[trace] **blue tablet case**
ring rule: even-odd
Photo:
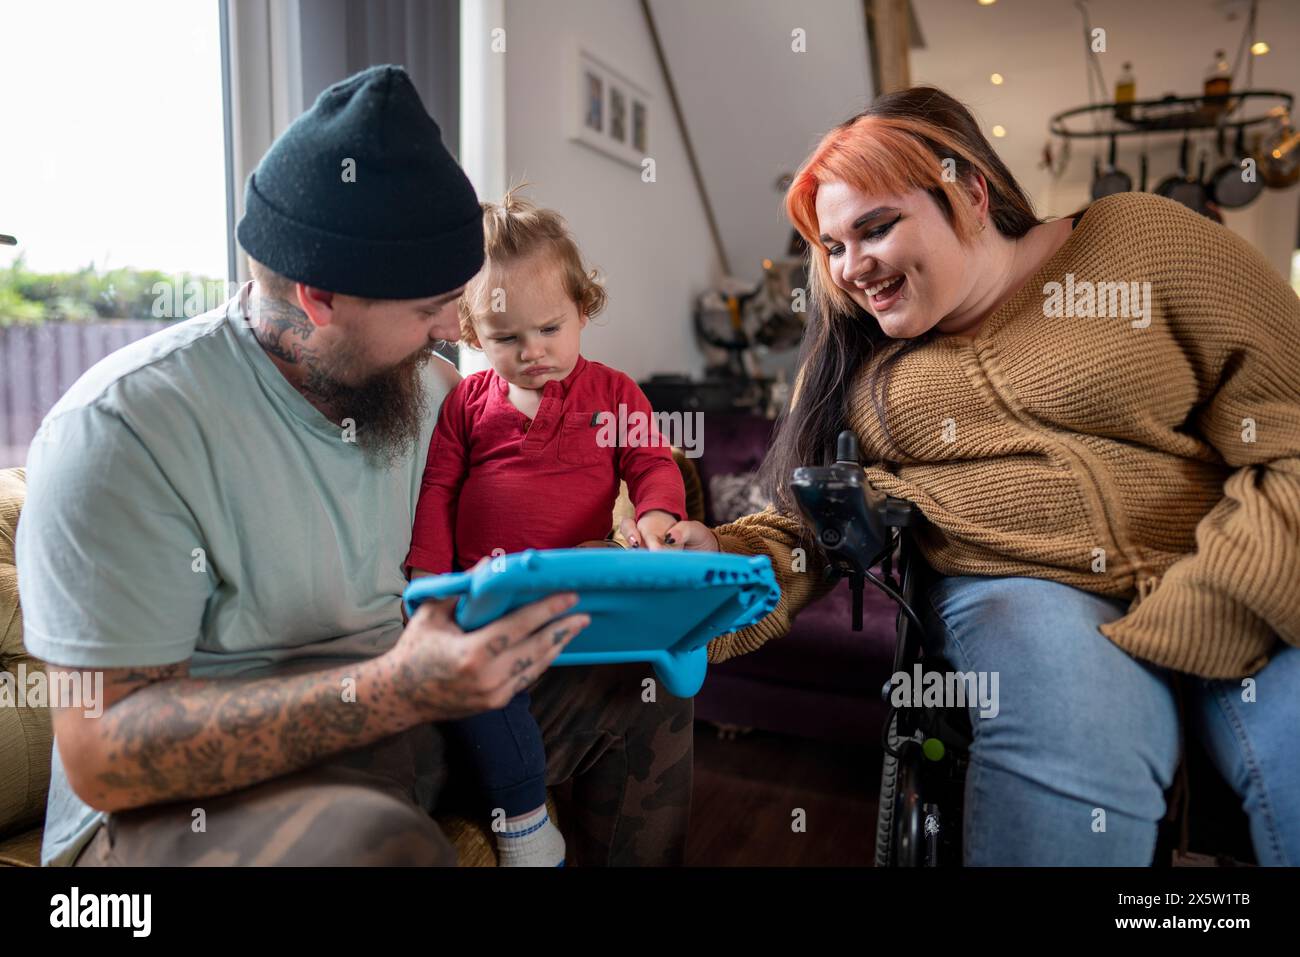
[[[756,622],[774,609],[780,594],[768,557],[717,553],[576,548],[526,551],[495,558],[475,570],[419,578],[408,584],[403,597],[409,615],[425,600],[459,596],[455,619],[465,631],[475,630],[521,606],[557,592],[574,591],[580,602],[564,614],[586,613],[591,623],[556,657],[557,666],[649,661],[668,692],[679,697],[692,697],[702,686],[707,666],[707,642]]]

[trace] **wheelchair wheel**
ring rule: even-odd
[[[903,737],[898,732],[898,715],[897,711],[891,716],[887,744],[901,755],[897,757],[886,751],[883,757],[874,864],[879,867],[932,867],[961,865],[962,809],[966,758],[950,752],[938,761],[927,760],[916,738]]]
[[[899,760],[893,755],[885,751],[883,759],[881,782],[879,793],[878,814],[875,847],[875,867],[892,867],[893,828]],[[888,737],[890,746],[897,747],[896,717],[891,720]]]
[[[898,715],[894,714],[891,719],[888,735],[889,746],[903,753],[900,759],[886,751],[883,760],[877,825],[875,865],[879,867],[919,867],[927,864],[925,825],[921,789],[920,762],[924,759],[916,747],[903,747],[908,740],[897,734]]]

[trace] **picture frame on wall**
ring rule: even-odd
[[[598,133],[603,131],[604,127],[604,85],[603,78],[598,74],[584,70],[585,110],[584,126]]]
[[[626,95],[619,86],[611,85],[609,89],[610,101],[610,126],[609,131],[610,135],[615,141],[622,143],[627,140],[626,131],[627,120]]]
[[[646,89],[585,50],[576,47],[572,69],[570,105],[567,112],[570,140],[577,141],[627,165],[640,168],[652,145],[652,101]]]

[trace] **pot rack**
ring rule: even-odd
[[[1054,115],[1049,122],[1049,132],[1066,139],[1110,138],[1164,132],[1188,132],[1196,130],[1243,129],[1275,121],[1277,105],[1290,112],[1294,98],[1291,93],[1271,90],[1243,90],[1226,94],[1183,97],[1168,95],[1158,99],[1135,100],[1123,103],[1102,103],[1073,108]],[[1094,126],[1087,129],[1071,129],[1067,121],[1092,116]],[[1237,119],[1228,118],[1243,109],[1249,101],[1256,114]],[[1277,101],[1266,110],[1261,104],[1269,100]],[[1117,115],[1117,109],[1129,112],[1128,118]],[[1103,118],[1108,121],[1104,126],[1097,121]]]

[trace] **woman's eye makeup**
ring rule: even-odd
[[[870,241],[877,240],[886,235],[901,219],[901,214],[888,222],[867,232],[864,238]],[[842,244],[838,244],[827,249],[828,256],[835,257],[841,254],[844,248]]]

